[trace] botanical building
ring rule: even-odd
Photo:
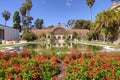
[[[87,29],[68,29],[60,25],[59,25],[55,27],[50,29],[36,29],[31,31],[36,34],[38,38],[42,36],[44,36],[44,39],[48,41],[53,40],[56,42],[60,43],[64,43],[66,40],[69,41],[70,41],[85,40],[87,37],[87,33],[90,31]]]

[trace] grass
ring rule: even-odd
[[[83,44],[90,45],[102,46],[102,47],[106,46],[119,47],[120,47],[120,45],[118,44],[108,43],[110,44],[107,43],[95,41],[80,41],[79,43]]]
[[[24,43],[20,44],[13,44],[1,45],[0,46],[1,49],[6,47],[10,47],[21,46],[25,45],[27,43]]]
[[[23,46],[27,44],[31,44],[40,43],[38,42],[28,42],[26,43],[22,43],[10,44],[6,44],[0,45],[0,50],[1,48],[10,47],[14,47],[19,46]]]

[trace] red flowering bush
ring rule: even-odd
[[[111,54],[105,53],[99,53],[95,54],[91,51],[87,51],[83,52],[83,54],[78,50],[71,50],[71,53],[65,55],[64,59],[62,60],[59,59],[58,54],[57,56],[55,55],[49,56],[49,57],[45,55],[36,54],[36,52],[27,49],[23,49],[21,52],[5,53],[0,53],[0,80],[56,80],[60,72],[62,73],[62,70],[64,70],[63,72],[65,72],[65,79],[68,80],[120,80],[120,54],[118,53],[109,53]],[[65,70],[61,68],[65,67],[66,70]],[[63,65],[60,65],[61,64]]]
[[[31,56],[32,54],[29,50],[25,49],[23,49],[23,51],[19,53],[15,53],[17,54],[13,53],[9,54],[9,56],[5,54],[1,53],[0,56],[1,54],[0,61],[0,80],[35,80],[39,79],[39,80],[43,79],[41,80],[46,80],[51,79],[49,80],[54,80],[57,73],[59,69],[58,68],[56,60],[57,62],[57,58],[55,57],[53,57],[49,59],[36,54],[37,55]],[[10,59],[6,59],[6,55],[8,58]]]
[[[98,80],[119,80],[120,78],[120,54],[115,53],[111,54],[113,53],[110,54],[106,53],[101,53],[93,55],[90,51],[90,54],[88,51],[87,53],[80,55],[82,56],[76,59],[72,59],[68,62],[70,63],[67,63],[67,74],[68,74],[66,78],[66,80],[73,80],[71,79],[80,80],[93,80],[91,79]]]

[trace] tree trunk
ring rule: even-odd
[[[30,11],[28,11],[27,14],[27,16],[30,16]]]
[[[104,35],[104,42],[106,42],[106,35]]]
[[[92,23],[92,8],[90,8],[91,20]]]

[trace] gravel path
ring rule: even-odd
[[[61,72],[59,72],[61,73],[57,75],[57,79],[55,80],[65,80],[66,74],[66,63],[64,61],[60,60],[60,62],[59,67]]]

